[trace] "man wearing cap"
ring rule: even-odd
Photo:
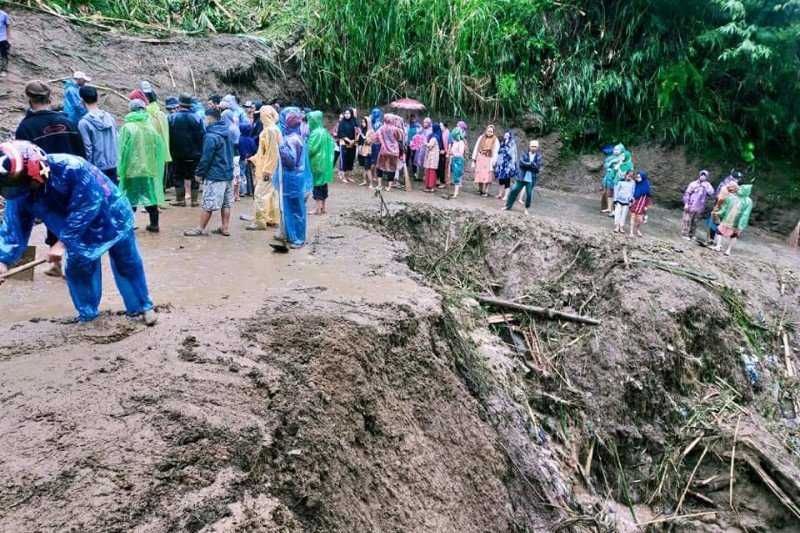
[[[179,103],[178,102],[178,98],[174,97],[175,96],[170,96],[165,99],[165,108],[167,112],[168,118],[169,120],[169,115],[176,113],[178,108]]]
[[[181,94],[178,99],[179,108],[177,112],[169,116],[169,127],[170,149],[173,159],[172,167],[174,184],[176,189],[176,200],[172,205],[186,207],[186,193],[187,189],[191,191],[191,205],[195,208],[198,204],[199,183],[195,178],[196,168],[202,154],[204,131],[203,123],[193,110],[193,99],[187,94]]]
[[[85,149],[80,135],[75,126],[64,113],[50,110],[51,94],[49,87],[41,81],[34,81],[26,84],[25,93],[28,98],[30,107],[25,116],[18,126],[15,135],[15,139],[28,141],[38,146],[48,153],[70,154],[81,157],[85,157]],[[60,263],[54,263],[45,274],[59,277],[62,275]],[[48,229],[45,243],[51,247],[57,244],[58,238]]]
[[[72,79],[65,80],[64,85],[64,111],[72,122],[76,127],[80,120],[87,111],[80,97],[79,89],[92,80],[83,71],[76,71],[73,75]]]
[[[65,154],[48,154],[25,140],[0,144],[0,192],[7,200],[4,221],[0,226],[0,274],[6,273],[9,265],[19,260],[27,246],[35,219],[41,219],[59,235],[59,245],[51,249],[48,259],[56,265],[66,256],[65,275],[71,298],[82,323],[96,319],[102,294],[101,256],[108,252],[114,277],[128,314],[132,316],[143,315],[146,325],[153,325],[158,321],[149,295],[142,261],[133,231],[133,217],[130,205],[111,181],[83,159]]]
[[[87,110],[86,114],[79,120],[78,127],[85,149],[87,161],[97,167],[116,184],[118,183],[117,172],[117,138],[116,119],[112,114],[98,107],[98,94],[96,88],[89,86],[82,86],[79,92],[83,103]]]

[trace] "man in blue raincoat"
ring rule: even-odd
[[[80,120],[87,112],[87,110],[80,96],[80,88],[85,86],[91,79],[86,74],[81,71],[76,71],[73,75],[72,79],[69,79],[64,82],[64,101],[63,110],[73,124],[76,129]]]
[[[102,292],[100,256],[109,253],[113,275],[129,315],[143,315],[146,325],[155,325],[157,318],[148,291],[143,265],[133,231],[133,213],[129,203],[109,178],[82,158],[66,154],[47,154],[40,148],[26,141],[14,141],[0,144],[0,194],[6,198],[5,218],[0,228],[0,277],[20,258],[27,246],[35,219],[41,220],[60,240],[49,252],[50,262],[65,262],[65,276],[73,303],[83,323],[97,318]]]

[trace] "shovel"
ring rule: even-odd
[[[8,270],[4,275],[0,275],[0,280],[4,280],[22,272],[32,269],[49,261],[45,257],[16,267]]]

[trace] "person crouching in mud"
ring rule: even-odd
[[[73,303],[78,312],[80,321],[87,322],[97,318],[102,292],[100,257],[108,251],[114,277],[129,316],[143,315],[146,325],[155,325],[157,318],[148,291],[143,265],[134,234],[133,212],[129,203],[110,179],[82,158],[66,154],[47,154],[40,148],[26,141],[13,141],[0,144],[0,194],[6,198],[4,222],[0,227],[0,276],[7,272],[10,265],[19,260],[26,249],[35,220],[42,220],[49,229],[57,235],[59,242],[49,251],[49,261],[56,264],[65,261],[64,273]]]

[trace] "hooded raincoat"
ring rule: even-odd
[[[495,176],[502,185],[509,186],[512,179],[516,179],[519,175],[519,162],[516,141],[512,132],[509,131],[505,133],[498,152],[497,161],[495,167]]]
[[[606,189],[613,189],[615,185],[624,179],[628,172],[632,171],[634,167],[632,159],[632,155],[630,151],[626,149],[624,145],[618,144],[613,149],[612,155],[608,156],[604,163],[606,171],[603,180],[603,187]]]
[[[753,204],[751,197],[752,189],[753,185],[742,185],[736,194],[732,194],[728,196],[722,205],[719,212],[720,221],[718,232],[724,236],[729,237],[737,237],[748,227]]]
[[[133,207],[159,205],[164,202],[163,179],[167,148],[162,137],[153,126],[149,115],[145,110],[131,112],[127,115],[119,135],[119,158],[118,171],[120,188]]]
[[[63,110],[74,127],[77,128],[78,123],[83,116],[88,112],[80,96],[78,83],[71,79],[70,79],[64,82],[64,95]]]
[[[280,220],[280,200],[276,189],[273,185],[273,178],[277,175],[279,163],[279,147],[282,137],[277,125],[278,119],[278,112],[271,105],[264,105],[260,111],[260,118],[263,128],[259,136],[259,144],[257,153],[250,160],[254,166],[254,179],[255,183],[254,200],[254,224],[261,228],[277,225]]]
[[[313,180],[313,184],[316,188],[333,182],[334,166],[333,162],[334,156],[335,142],[329,132],[324,128],[323,121],[323,113],[320,111],[314,111],[308,114],[307,119],[310,132],[307,142],[307,146]]]
[[[690,183],[683,195],[684,211],[693,214],[702,214],[705,210],[707,201],[709,197],[713,197],[714,193],[714,189],[708,181],[708,177],[706,173],[701,173],[697,180]]]
[[[165,158],[165,163],[171,162],[172,160],[169,148],[170,144],[169,127],[167,116],[161,109],[159,103],[156,101],[149,103],[146,107],[147,112],[151,119],[153,126],[164,142],[164,146],[166,147]]]
[[[277,177],[277,182],[281,197],[281,236],[294,246],[301,246],[305,243],[307,218],[305,197],[307,177],[310,173],[307,150],[300,131],[302,120],[302,111],[295,107],[289,107],[282,110],[280,114],[280,128],[283,137],[279,147],[280,159],[280,171]]]
[[[102,170],[113,169],[117,167],[117,134],[115,117],[104,110],[96,109],[87,113],[78,123],[78,128],[84,144],[87,161]]]
[[[46,157],[50,168],[49,177],[42,188],[25,192],[6,201],[4,223],[0,225],[0,262],[9,265],[19,260],[26,248],[35,219],[42,220],[65,246],[65,276],[71,297],[82,322],[97,318],[102,289],[100,257],[108,251],[113,274],[128,314],[137,314],[153,308],[149,296],[142,261],[138,251],[133,230],[134,222],[130,204],[118,188],[98,169],[81,158],[64,154],[51,154]]]

